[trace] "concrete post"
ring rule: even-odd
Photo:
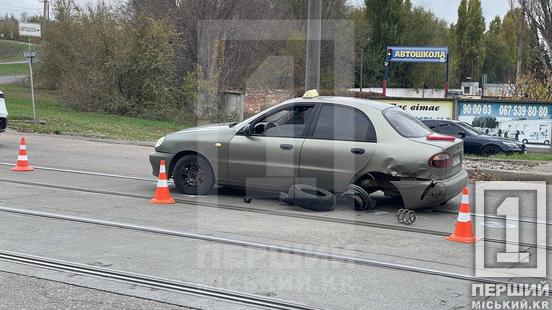
[[[320,65],[321,43],[321,29],[322,7],[322,0],[309,0],[308,5],[307,41],[306,56],[305,90],[316,89],[320,89]]]

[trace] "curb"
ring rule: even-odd
[[[537,173],[531,172],[523,172],[507,170],[483,169],[466,169],[470,175],[473,173],[481,173],[495,177],[499,179],[510,181],[544,181],[548,183],[552,183],[552,174]]]
[[[45,136],[61,138],[79,140],[90,141],[95,142],[112,144],[131,145],[141,146],[148,147],[154,147],[156,142],[142,141],[136,141],[116,139],[101,138],[83,135],[54,134],[38,133],[31,133],[33,132],[26,133],[20,132],[12,128],[7,127],[6,133],[19,134],[23,134],[26,136]]]
[[[532,164],[530,163],[539,164],[546,164],[551,162],[549,161],[530,160],[514,159],[507,159],[487,158],[475,157],[465,156],[464,158],[465,160],[476,161],[481,161],[502,162],[515,163],[528,164],[526,163]]]

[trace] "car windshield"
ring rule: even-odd
[[[472,135],[481,135],[482,133],[467,123],[465,122],[459,122],[456,124],[468,133]]]
[[[432,132],[428,127],[415,117],[402,110],[398,108],[392,108],[384,111],[384,115],[392,127],[401,135],[408,138],[417,138],[426,136]]]

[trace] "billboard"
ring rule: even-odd
[[[453,119],[453,104],[452,100],[408,100],[386,99],[379,99],[378,101],[384,102],[393,105],[402,109],[412,114],[420,119]]]
[[[449,70],[449,56],[447,47],[434,47],[388,46],[386,52],[386,56],[384,64],[383,96],[387,96],[387,90],[388,70],[389,64],[394,62],[423,63],[441,63],[446,65],[444,91],[446,99],[448,92]]]
[[[19,23],[19,36],[37,37],[41,37],[41,25],[37,23]]]
[[[502,101],[498,102],[475,100],[458,100],[458,119],[468,123],[482,132],[486,134],[515,139],[536,146],[540,145],[544,146],[550,144],[552,125],[552,103],[522,103],[513,101],[509,102]]]
[[[411,62],[434,63],[446,63],[448,59],[448,47],[416,47],[394,46],[389,46],[387,49],[386,60],[389,62]]]

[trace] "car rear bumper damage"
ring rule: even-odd
[[[421,180],[397,181],[390,181],[400,193],[406,209],[412,209],[430,207],[434,207],[447,202],[460,194],[468,182],[468,174],[466,170],[462,170],[451,178],[440,180],[429,180],[425,181]]]
[[[165,160],[167,168],[167,175],[169,178],[172,174],[172,169],[171,162],[175,154],[165,153],[163,153],[155,151],[156,152],[151,153],[149,157],[150,163],[152,167],[152,174],[157,177],[159,174],[160,162],[161,160]]]

